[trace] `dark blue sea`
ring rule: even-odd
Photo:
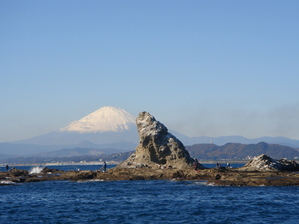
[[[0,186],[0,223],[120,223],[216,223],[299,223],[299,187],[224,187],[212,186],[200,181],[184,181],[145,180],[141,181],[116,181],[112,182],[94,181],[80,182],[60,181],[28,183],[14,185]]]

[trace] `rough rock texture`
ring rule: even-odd
[[[218,175],[216,169],[201,170],[201,175],[205,173],[211,175],[209,176],[205,177],[209,184],[213,184],[219,186],[278,186],[299,186],[299,174],[296,172],[274,171],[273,170],[269,171],[241,171],[238,169],[230,169],[218,170]],[[210,176],[214,174],[214,181]],[[198,178],[205,178],[204,176],[198,176]]]
[[[166,167],[170,166],[174,168],[185,168],[190,167],[194,161],[190,156],[188,152],[183,145],[176,137],[169,133],[167,128],[163,124],[158,121],[151,115],[147,112],[141,112],[136,120],[137,127],[140,140],[140,142],[135,151],[126,161],[118,165],[118,168],[133,168],[138,167],[149,166],[153,168],[158,168],[159,166]]]
[[[268,156],[264,154],[255,157],[242,167],[240,170],[253,171],[278,171],[276,170],[283,171],[298,171],[299,169],[299,165],[294,161],[291,162],[284,159],[276,160],[275,160]]]
[[[86,181],[107,181],[130,180],[172,180],[183,181],[187,180],[192,181],[201,181],[211,185],[228,186],[299,186],[299,172],[271,171],[240,171],[239,169],[229,168],[221,168],[204,169],[197,171],[191,168],[183,169],[154,169],[147,167],[142,168],[129,169],[127,168],[115,168],[107,170],[107,172],[93,171],[60,171],[59,175],[53,174],[45,174],[41,173],[37,175],[32,175],[17,177],[11,176],[9,172],[0,172],[0,185],[10,185],[22,183],[46,181],[63,181],[67,180],[83,182]]]
[[[17,168],[13,168],[8,172],[9,176],[17,177],[22,176],[28,176],[29,174],[29,172],[25,170],[15,169]]]

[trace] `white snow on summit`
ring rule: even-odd
[[[59,130],[61,132],[67,131],[85,133],[107,132],[111,131],[114,132],[118,132],[129,129],[129,125],[134,124],[135,126],[135,117],[129,113],[122,109],[110,106],[106,106],[101,108],[90,114],[77,121],[72,122],[71,124]]]

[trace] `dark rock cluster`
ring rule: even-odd
[[[299,165],[294,161],[289,161],[285,159],[276,160],[268,156],[268,155],[263,154],[258,156],[257,156],[252,159],[239,170],[248,171],[278,171],[276,170],[283,171],[299,171]]]

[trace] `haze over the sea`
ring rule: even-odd
[[[169,128],[190,136],[216,136],[238,135],[250,138],[266,136],[279,136],[298,139],[299,115],[299,101],[298,97],[299,69],[298,57],[299,47],[299,2],[294,0],[284,2],[275,0],[254,1],[191,1],[166,0],[162,1],[91,1],[68,0],[64,1],[1,1],[0,6],[0,97],[1,111],[0,142],[13,141],[32,137],[60,129],[105,106],[114,106],[123,109],[136,117],[140,111],[148,111]]]

